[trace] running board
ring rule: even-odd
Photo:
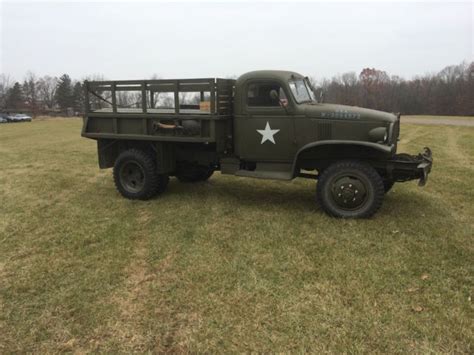
[[[292,175],[290,172],[260,171],[255,170],[255,171],[242,170],[238,170],[235,174],[235,176],[248,177],[259,178],[263,179],[284,180],[292,180]]]
[[[235,176],[249,177],[265,179],[284,180],[292,180],[294,177],[291,170],[292,166],[288,164],[262,163],[257,163],[257,167],[254,171],[246,170],[239,170],[235,172]]]

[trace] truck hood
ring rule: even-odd
[[[374,121],[390,123],[395,122],[397,118],[396,114],[353,106],[322,103],[316,103],[312,104],[304,104],[304,112],[307,117],[312,118],[325,118],[330,119],[353,120]]]

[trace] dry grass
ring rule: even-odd
[[[473,303],[474,214],[473,177],[474,128],[406,125],[402,127],[401,150],[416,152],[426,145],[434,149],[435,167],[427,186],[421,189],[414,182],[396,185],[388,195],[380,212],[372,220],[344,221],[328,218],[314,202],[315,183],[300,179],[289,183],[255,180],[216,175],[204,184],[180,184],[173,178],[165,195],[148,203],[124,200],[114,190],[110,172],[97,169],[95,142],[80,138],[81,120],[63,119],[0,126],[0,340],[0,353],[77,351],[124,352],[244,351],[405,352],[474,352]]]

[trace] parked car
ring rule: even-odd
[[[11,122],[29,122],[32,120],[31,116],[25,115],[27,114],[23,114],[19,113],[21,114],[12,114],[6,117]]]
[[[2,112],[1,117],[8,122],[31,122],[31,116],[26,115],[23,113],[17,113],[7,114],[3,113]]]
[[[5,114],[0,114],[0,123],[6,123],[10,120],[8,120],[8,116]]]

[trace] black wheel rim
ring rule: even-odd
[[[141,191],[145,184],[145,176],[143,168],[135,161],[129,161],[122,165],[120,172],[120,180],[123,187],[128,191],[132,193],[136,193]]]
[[[363,177],[353,174],[351,175],[338,175],[332,179],[331,190],[331,196],[335,204],[340,208],[344,210],[351,211],[357,210],[363,207],[367,202],[369,194],[368,183]]]

